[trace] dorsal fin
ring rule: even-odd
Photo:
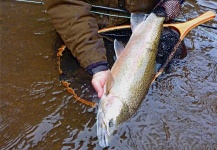
[[[107,96],[109,92],[112,87],[113,87],[114,83],[114,79],[112,74],[110,70],[107,71],[106,85],[106,87],[105,91],[106,89],[105,93]]]
[[[138,25],[143,21],[146,20],[146,19],[148,15],[149,14],[143,14],[139,13],[141,14],[131,13],[131,20],[130,18],[131,26],[132,33]]]
[[[118,59],[118,58],[124,49],[124,48],[123,44],[122,44],[115,39],[114,42],[114,48],[116,56],[116,59]]]

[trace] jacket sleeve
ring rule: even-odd
[[[95,17],[91,14],[90,9],[91,9],[91,5],[80,0],[44,0],[45,5],[48,13],[55,28],[60,35],[66,45],[71,51],[73,55],[77,58],[80,63],[82,67],[86,68],[92,64],[103,64],[107,64],[106,51],[104,47],[104,43],[102,37],[98,33],[98,26]],[[96,65],[91,65],[94,66]]]
[[[155,1],[157,0],[126,0],[125,4],[125,8],[131,13],[149,12],[153,10],[152,9],[154,8],[155,5]]]

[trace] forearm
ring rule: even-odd
[[[91,64],[103,61],[103,62],[107,62],[106,53],[104,46],[103,40],[98,33],[98,26],[94,17],[90,12],[91,5],[82,1],[78,0],[44,0],[47,11],[55,28],[60,35],[67,47],[71,50],[73,55],[77,58],[81,66],[85,68]]]

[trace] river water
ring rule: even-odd
[[[0,107],[0,149],[60,149],[64,150],[71,149],[101,149],[98,143],[96,135],[96,109],[85,105],[75,101],[72,95],[67,92],[61,83],[56,62],[57,62],[56,54],[54,48],[58,37],[42,4],[25,3],[9,0],[1,0],[0,19],[0,36],[1,52],[0,59],[1,63],[0,70],[1,74]],[[190,32],[184,40],[188,50],[188,56],[177,64],[171,73],[163,75],[151,87],[147,96],[134,116],[120,127],[112,137],[111,145],[108,149],[190,149],[217,149],[217,30],[202,27],[198,27]],[[196,17],[206,11],[210,10],[217,13],[217,2],[214,0],[190,0],[184,4],[182,17],[188,20]],[[75,90],[81,93],[89,93],[85,96],[96,100],[96,94],[91,89],[90,82],[78,83],[75,78],[74,82]],[[205,24],[217,28],[217,17],[213,20]],[[86,76],[84,72],[81,76]]]

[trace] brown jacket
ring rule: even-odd
[[[52,0],[44,0],[45,5],[48,13],[55,28],[60,35],[66,45],[71,51],[73,55],[77,58],[81,66],[85,68],[91,64],[107,60],[106,56],[106,52],[103,41],[101,37],[98,33],[98,23],[100,27],[116,25],[125,21],[125,19],[118,18],[105,16],[102,17],[93,15],[90,11],[91,9],[91,4],[113,7],[120,7],[124,8],[130,12],[135,11],[150,11],[154,6],[154,0],[112,0]],[[107,13],[111,13],[109,12],[105,11]]]

